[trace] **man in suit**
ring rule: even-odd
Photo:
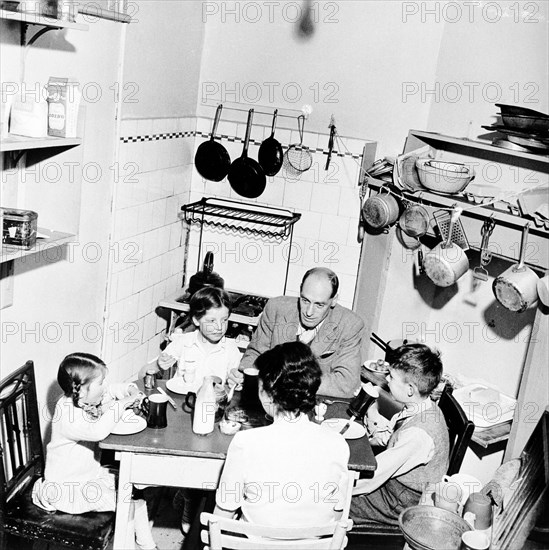
[[[327,268],[319,267],[307,271],[302,280],[299,297],[282,296],[269,300],[262,314],[256,329],[240,363],[239,371],[252,367],[257,356],[279,344],[297,340],[309,344],[320,365],[322,372],[322,381],[318,393],[338,397],[351,397],[360,384],[361,351],[361,340],[364,327],[363,322],[357,314],[337,304],[339,282],[336,274]],[[234,378],[241,379],[243,374],[234,372]]]

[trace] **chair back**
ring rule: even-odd
[[[33,361],[27,361],[25,365],[3,379],[0,384],[0,523],[3,523],[4,512],[7,501],[26,484],[30,483],[34,477],[42,475],[44,467],[44,457],[41,437],[38,406],[37,402],[34,367]]]
[[[468,419],[463,410],[452,394],[445,389],[442,393],[438,403],[440,409],[444,416],[448,428],[450,449],[449,462],[447,474],[452,475],[459,472],[462,463],[468,446],[475,428],[474,423]]]
[[[226,518],[207,513],[201,513],[201,523],[209,529],[201,531],[201,540],[211,550],[235,549],[242,550],[343,550],[347,544],[346,532],[352,524],[352,520],[340,521],[334,524],[307,528],[279,527],[273,527],[255,524]]]
[[[201,513],[201,523],[208,528],[201,533],[202,542],[209,545],[209,550],[235,549],[262,550],[266,549],[275,550],[319,550],[323,549],[336,550],[343,550],[347,545],[346,532],[352,528],[353,522],[349,518],[349,512],[354,482],[358,477],[358,472],[349,471],[343,510],[341,519],[336,523],[312,527],[288,527],[280,526],[274,527],[255,524],[226,518],[207,513]]]

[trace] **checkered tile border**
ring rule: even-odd
[[[190,131],[188,132],[178,132],[155,134],[149,135],[120,137],[120,141],[124,143],[132,143],[184,138],[193,137],[198,137],[209,138],[211,133],[205,133],[198,131]],[[233,136],[219,134],[215,137],[220,141],[243,143],[244,139]],[[349,157],[355,159],[361,159],[362,155],[357,154],[350,152],[340,152],[334,149],[331,155],[341,157]],[[328,155],[328,149],[318,148],[309,148],[309,152]],[[251,140],[249,144],[259,146],[263,141]],[[287,146],[283,147],[283,149],[287,149]]]

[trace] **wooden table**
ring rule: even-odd
[[[98,445],[103,449],[114,450],[120,463],[114,543],[114,550],[126,550],[134,548],[134,537],[130,505],[133,484],[196,488],[213,490],[217,487],[221,472],[232,437],[221,433],[217,424],[212,433],[205,436],[198,436],[192,432],[191,415],[182,410],[183,396],[167,391],[177,404],[177,411],[168,404],[167,412],[168,428],[156,429],[147,428],[142,432],[131,435],[110,435]],[[374,473],[377,464],[367,437],[348,441],[350,450],[349,469]],[[339,417],[348,418],[347,403],[336,402],[328,407],[326,418]],[[165,389],[165,382],[158,379],[158,384]]]

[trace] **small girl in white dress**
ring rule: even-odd
[[[96,356],[85,353],[73,353],[64,358],[59,368],[57,379],[64,394],[57,402],[52,420],[52,437],[47,449],[44,477],[36,482],[33,489],[33,504],[48,510],[76,514],[112,511],[116,510],[116,480],[114,474],[100,465],[98,442],[108,436],[123,412],[136,399],[137,387],[133,384],[114,384],[105,388],[106,364]],[[145,500],[134,500],[136,541],[140,549],[147,550],[156,548],[149,525]]]

